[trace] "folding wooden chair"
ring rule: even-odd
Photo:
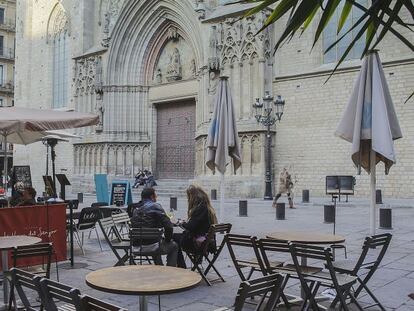
[[[130,242],[130,264],[136,264],[135,259],[139,257],[139,263],[142,264],[143,262],[143,258],[150,263],[149,257],[153,257],[154,261],[157,256],[161,256],[160,249],[160,244],[163,237],[164,229],[160,228],[146,228],[141,227],[137,228],[131,228],[129,232]],[[158,248],[154,245],[153,250],[144,242],[149,240],[152,241],[157,241],[155,244],[158,244]]]
[[[367,237],[366,238],[363,244],[362,251],[358,260],[356,261],[349,260],[339,261],[334,261],[333,266],[335,271],[341,273],[357,277],[359,285],[353,296],[358,297],[362,290],[365,290],[369,296],[373,299],[374,303],[363,308],[366,309],[378,305],[381,310],[385,311],[385,309],[369,288],[368,289],[367,284],[378,268],[389,246],[392,236],[389,232],[384,234],[380,234]],[[369,256],[374,250],[376,250],[376,255]],[[337,302],[336,298],[335,302]]]
[[[81,298],[81,303],[82,311],[126,311],[126,309],[117,306],[103,301],[92,297],[87,295],[82,295]]]
[[[236,270],[239,275],[241,280],[245,281],[249,280],[252,275],[255,271],[260,271],[263,275],[265,270],[266,269],[259,252],[257,245],[257,238],[253,236],[234,234],[229,234],[225,235],[226,244],[228,248],[230,255]],[[240,248],[246,249],[246,248],[250,249],[250,253],[254,253],[254,258],[246,258],[246,256],[241,256]],[[245,268],[251,269],[250,270],[246,278],[242,270]],[[280,263],[281,266],[284,263]]]
[[[216,311],[241,311],[248,298],[253,298],[256,296],[261,296],[259,304],[255,308],[256,311],[260,309],[264,303],[266,297],[268,297],[263,309],[263,311],[270,311],[274,310],[279,299],[281,285],[283,281],[283,277],[278,274],[271,274],[256,279],[252,279],[248,281],[244,281],[240,284],[235,301],[233,309],[227,308],[222,308],[214,310]]]
[[[17,267],[20,260],[30,258],[36,259],[41,261],[41,265],[29,266],[22,269],[34,275],[37,275],[49,278],[50,277],[51,263],[53,249],[51,243],[38,243],[31,245],[25,246],[21,246],[17,247],[12,250],[13,267]],[[7,280],[11,283],[9,302],[10,307],[14,301],[14,289],[11,272],[6,272],[5,276]]]
[[[121,235],[121,238],[125,238],[125,236],[128,236],[130,227],[130,218],[128,214],[129,213],[123,212],[120,213],[112,214],[112,216],[111,216],[115,225],[118,230],[119,235]]]
[[[37,298],[41,298],[40,283],[41,276],[33,274],[17,268],[11,268],[10,272],[12,279],[12,285],[15,290],[20,298],[24,306],[25,310],[30,311],[35,311],[39,310],[39,308],[32,306],[28,298],[29,296],[33,296],[32,292],[36,293]],[[16,310],[16,302],[15,295],[13,295],[13,303]],[[27,295],[26,292],[27,289],[31,290],[30,295]],[[9,310],[11,310],[12,306],[9,302]]]
[[[99,219],[98,222],[105,239],[107,243],[116,257],[118,261],[116,262],[114,266],[121,266],[125,265],[128,261],[130,257],[130,240],[120,238],[116,233],[114,239],[109,238],[109,233],[112,231],[118,231],[113,221],[112,217],[106,217],[108,218]],[[123,251],[125,255],[120,255],[119,251]]]
[[[217,234],[226,234],[230,233],[232,225],[228,223],[226,224],[215,224],[211,225],[207,234],[207,237],[201,248],[198,252],[192,252],[186,251],[187,256],[191,261],[193,265],[191,269],[193,271],[197,270],[202,277],[209,286],[211,286],[211,282],[217,281],[218,280],[225,281],[222,276],[214,265],[219,256],[223,249],[226,243],[225,238],[222,239],[221,243],[217,246]],[[207,274],[212,268],[219,278],[211,280],[207,279]],[[203,270],[201,266],[203,258],[208,262],[208,266]],[[212,258],[210,259],[209,255],[212,255]]]
[[[353,276],[340,274],[335,272],[333,266],[333,255],[331,249],[307,244],[291,243],[290,248],[292,259],[296,268],[296,271],[300,281],[302,289],[305,294],[305,297],[302,306],[302,310],[309,310],[310,307],[315,311],[321,310],[316,301],[316,295],[320,287],[324,287],[331,288],[335,290],[342,309],[346,311],[350,311],[345,301],[349,297],[359,310],[363,310],[361,306],[357,301],[351,292],[352,286],[357,282],[357,278]],[[327,269],[316,273],[309,273],[305,270],[301,268],[299,261],[299,257],[323,261],[322,262]]]
[[[273,261],[269,260],[269,253],[275,253],[287,255],[290,257],[290,246],[288,242],[275,240],[276,239],[264,239],[259,239],[257,243],[263,262],[265,266],[265,274],[279,273],[285,277],[281,286],[281,291],[280,295],[286,307],[290,307],[291,303],[298,301],[300,299],[299,297],[289,296],[285,295],[284,290],[290,278],[298,278],[294,264],[284,263],[284,258],[280,261]],[[322,268],[314,267],[301,267],[302,271],[305,268],[309,274],[311,271],[318,272],[322,270]],[[282,265],[278,264],[282,262]],[[288,298],[294,298],[290,300]]]
[[[79,289],[73,288],[70,286],[44,278],[40,280],[41,297],[42,303],[46,311],[67,311],[74,310],[78,311],[82,310],[81,307],[80,293]]]

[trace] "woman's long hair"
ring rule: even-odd
[[[211,204],[210,200],[206,192],[200,187],[194,185],[190,185],[187,189],[186,191],[188,200],[188,215],[187,213],[188,218],[191,218],[191,216],[195,208],[199,206],[206,206],[207,208],[210,221],[211,224],[215,224],[217,223],[217,219],[215,211]]]

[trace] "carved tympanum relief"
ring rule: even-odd
[[[168,41],[166,42],[159,55],[158,60],[154,68],[153,77],[153,84],[159,84],[181,80],[186,80],[196,78],[198,74],[197,66],[192,49],[186,41],[180,36],[175,27],[171,27],[168,32]]]

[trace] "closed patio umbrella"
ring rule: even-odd
[[[8,138],[12,138],[15,143],[20,143],[27,144],[30,140],[34,141],[42,137],[42,135],[33,134],[29,132],[39,132],[84,127],[98,124],[99,120],[99,116],[92,114],[67,111],[48,110],[27,108],[13,107],[0,107],[0,135],[3,137],[5,145],[12,142]],[[5,149],[4,174],[5,185],[7,182],[7,160],[6,147]]]
[[[396,157],[393,141],[402,137],[401,131],[385,77],[380,59],[377,51],[373,51],[364,58],[360,73],[354,85],[350,100],[344,112],[335,134],[348,142],[352,143],[352,160],[357,167],[359,175],[362,167],[370,174],[370,188],[371,192],[370,209],[370,233],[375,235],[377,213],[375,196],[376,186],[376,163],[383,162],[385,166],[385,173],[387,175],[392,165],[396,163]]]
[[[241,156],[240,147],[234,111],[233,102],[227,77],[220,77],[220,80],[217,92],[213,116],[209,128],[207,140],[207,151],[206,164],[214,173],[216,169],[221,174],[220,185],[220,220],[222,223],[224,216],[224,175],[231,158],[233,159],[234,172],[241,166]]]

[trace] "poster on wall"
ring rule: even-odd
[[[30,166],[26,165],[28,166],[13,166],[12,179],[14,184],[18,182],[22,182],[24,186],[24,188],[31,187],[32,187],[32,183],[31,176]]]
[[[132,203],[132,195],[131,186],[129,182],[127,181],[113,181],[111,185],[111,193],[110,204],[113,205],[127,205]]]

